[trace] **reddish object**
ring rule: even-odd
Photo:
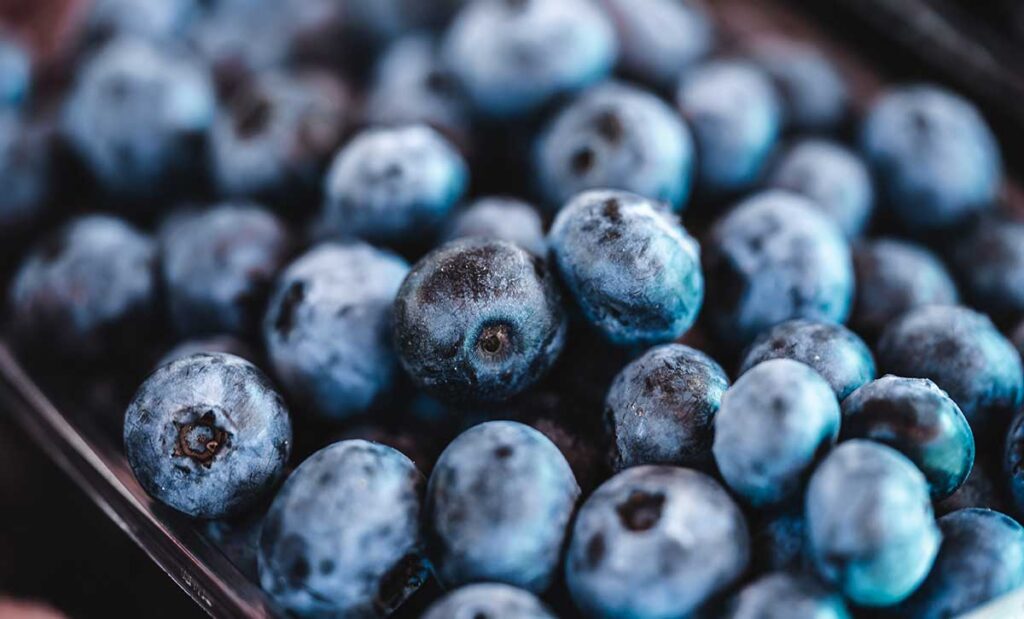
[[[80,26],[87,11],[89,0],[0,0],[0,26],[13,32],[24,41],[33,54],[34,63],[37,69],[46,68],[57,62],[77,38],[75,34]]]

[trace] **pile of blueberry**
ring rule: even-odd
[[[737,40],[718,29],[705,8],[685,0],[97,0],[82,27],[64,74],[37,91],[27,54],[9,37],[0,43],[0,239],[45,231],[20,259],[9,284],[9,332],[22,349],[81,377],[154,368],[131,399],[122,423],[125,454],[138,482],[156,501],[196,520],[286,613],[299,617],[383,617],[395,612],[435,619],[620,618],[951,618],[1024,584],[1024,491],[1024,223],[1007,203],[999,144],[975,106],[936,84],[895,85],[862,106],[841,68],[809,44],[771,36]]]

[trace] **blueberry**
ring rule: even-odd
[[[783,102],[784,124],[792,130],[806,132],[827,132],[837,130],[846,118],[850,105],[850,94],[843,76],[832,62],[813,45],[781,39],[765,39],[756,42],[752,51],[754,60],[771,78]]]
[[[855,604],[868,607],[881,607],[893,605],[908,597],[924,580],[935,558],[942,537],[934,521],[926,480],[911,461],[892,448],[866,440],[850,440],[837,446],[812,475],[806,497],[805,510],[812,555],[819,573]]]
[[[307,71],[295,74],[268,72],[237,88],[214,122],[210,137],[210,153],[212,173],[217,189],[226,196],[262,198],[281,201],[315,192],[324,166],[339,145],[350,122],[352,103],[344,85],[328,73]]]
[[[31,59],[28,52],[20,43],[11,36],[0,30],[0,109],[9,107],[18,109],[28,98],[31,90],[32,74]]]
[[[974,306],[998,320],[1009,319],[1013,321],[1024,318],[1024,222],[1009,220],[1000,216],[984,219],[972,232],[957,240],[952,253],[953,264],[966,296]]]
[[[608,13],[616,30],[620,45],[619,68],[625,75],[661,90],[671,90],[681,73],[709,54],[715,43],[714,25],[704,6],[695,0],[601,0],[601,4]]]
[[[165,353],[153,367],[158,368],[173,361],[200,353],[226,353],[254,363],[257,358],[255,350],[247,343],[231,335],[219,334],[197,339],[191,339],[180,342]]]
[[[763,576],[740,590],[731,600],[723,619],[850,619],[851,616],[840,596],[825,588],[811,577],[783,572],[774,572]]]
[[[808,197],[825,213],[836,222],[848,238],[858,237],[869,222],[874,206],[874,188],[870,173],[865,163],[853,152],[838,143],[821,139],[807,138],[798,141],[788,148],[773,168],[768,183],[772,187],[788,190]]]
[[[484,116],[506,119],[527,115],[559,96],[580,90],[606,76],[615,64],[617,49],[615,31],[600,8],[588,0],[483,0],[467,3],[456,16],[446,35],[444,46],[446,61],[463,86],[475,109]]]
[[[938,619],[962,615],[985,603],[1024,585],[1024,529],[1010,517],[995,511],[980,509],[964,509],[943,516],[938,522],[943,535],[943,542],[934,566],[926,581],[910,599],[895,610],[903,616],[924,619]]]
[[[950,305],[960,302],[956,285],[943,263],[927,249],[912,243],[892,238],[877,238],[863,242],[854,247],[854,266],[856,277],[856,291],[851,323],[861,334],[876,336],[890,323],[906,312],[927,305]]]
[[[466,0],[433,0],[426,2],[419,0],[342,0],[338,2],[326,2],[328,6],[335,7],[338,17],[349,31],[376,41],[386,41],[409,31],[432,29],[445,24]],[[305,0],[294,0],[293,4],[297,2],[301,5]]]
[[[830,385],[809,366],[790,359],[766,360],[743,374],[725,393],[714,421],[713,456],[723,479],[734,492],[755,507],[776,505],[798,494],[817,461],[835,442],[840,426],[840,409]]]
[[[712,478],[692,470],[667,466],[640,466],[627,469],[604,483],[584,503],[577,516],[566,562],[566,580],[573,599],[585,616],[599,618],[626,617],[633,619],[656,619],[687,616],[714,596],[724,591],[744,573],[749,559],[749,536],[743,515],[727,493]]]
[[[88,18],[87,28],[91,38],[98,41],[105,41],[120,37],[134,37],[154,41],[169,42],[186,36],[193,23],[201,16],[203,0],[98,0],[92,3]]]
[[[260,585],[285,610],[296,617],[386,617],[420,587],[427,577],[420,523],[423,477],[408,458],[392,448],[358,439],[335,443],[313,454],[290,476],[274,500],[264,522],[258,556]]]
[[[423,619],[555,619],[554,615],[531,593],[507,585],[492,583],[483,583],[463,587],[448,594],[433,604],[423,616]]]
[[[743,61],[716,60],[699,65],[683,77],[676,95],[677,105],[693,131],[697,148],[696,189],[710,196],[726,195],[746,189],[758,180],[779,136],[781,120],[781,107],[769,78],[754,65]]]
[[[444,585],[453,586],[486,581],[506,583],[539,593],[549,588],[559,566],[567,530],[580,490],[569,464],[556,446],[537,430],[516,422],[495,421],[477,425],[458,436],[441,454],[430,477],[425,510],[432,543],[432,558],[435,571]]]
[[[965,417],[953,400],[929,379],[905,378],[889,375],[860,387],[842,403],[842,439],[863,438],[886,444],[898,450],[911,460],[924,474],[928,482],[932,499],[937,501],[947,498],[964,483],[973,466],[975,451],[973,435]]]
[[[500,401],[519,393],[537,381],[552,365],[564,347],[566,320],[556,285],[543,260],[509,242],[483,239],[463,239],[448,243],[430,253],[415,265],[402,285],[395,303],[395,340],[403,366],[419,387],[447,400]]]
[[[1014,331],[1012,336],[1013,342],[1021,356],[1024,357],[1024,321],[1022,321]]]
[[[293,48],[296,28],[295,19],[302,4],[324,6],[324,3],[301,2],[274,0],[217,0],[209,4],[201,18],[190,26],[188,40],[197,53],[211,68],[221,88],[229,91],[253,74],[283,66],[290,58]]]
[[[466,165],[456,150],[434,130],[422,124],[391,128],[371,128],[360,133],[339,152],[330,167],[325,180],[324,222],[328,228],[340,235],[358,237],[381,242],[400,242],[414,240],[435,232],[466,190],[468,175]]]
[[[488,238],[512,242],[538,256],[545,256],[547,252],[547,244],[544,231],[544,224],[538,211],[530,204],[515,198],[495,196],[480,198],[456,214],[449,223],[445,235],[446,240],[470,237]]]
[[[680,210],[689,193],[694,154],[694,146],[688,129],[672,108],[654,95],[624,83],[612,82],[593,87],[563,109],[542,132],[535,147],[534,166],[538,185],[550,210],[556,211],[582,190],[610,188],[625,190],[672,205],[674,210]]]
[[[26,120],[15,112],[0,110],[0,187],[4,188],[0,196],[0,238],[11,240],[24,234],[41,219],[46,209],[47,201],[51,197],[53,172],[51,145],[44,130]]]
[[[705,244],[704,262],[708,289],[706,314],[713,332],[722,341],[735,346],[745,345],[762,332],[784,321],[800,318],[822,322],[842,323],[847,318],[852,302],[854,280],[850,248],[836,224],[824,216],[807,198],[779,190],[770,190],[746,199],[715,223]]]
[[[158,286],[156,270],[157,250],[152,239],[120,219],[103,215],[87,215],[73,220],[41,241],[24,259],[10,287],[10,300],[13,318],[18,335],[46,348],[47,354],[87,361],[96,361],[131,347],[136,348],[155,323]]]
[[[291,246],[288,229],[277,217],[255,205],[246,203],[225,203],[204,211],[184,213],[171,217],[161,231],[161,270],[170,316],[179,332],[186,335],[207,335],[217,333],[247,335],[256,332],[274,279],[289,257]]]
[[[807,538],[806,521],[800,502],[790,502],[775,510],[762,511],[757,514],[758,518],[752,525],[752,566],[755,572],[779,571],[783,570],[795,572],[807,571],[812,566]]]
[[[168,189],[177,189],[175,181],[190,178],[199,166],[202,143],[213,121],[216,105],[212,85],[205,68],[188,57],[136,40],[118,40],[108,44],[90,58],[78,74],[64,109],[64,132],[71,145],[104,188],[116,197],[137,200],[159,197]]]
[[[724,371],[711,357],[695,349],[679,344],[668,344],[653,348],[624,368],[612,383],[605,402],[605,422],[610,444],[612,466],[616,470],[643,464],[671,464],[701,466],[710,463],[714,419],[730,381]]]
[[[840,325],[798,319],[781,323],[760,335],[747,351],[740,370],[741,374],[763,361],[780,358],[792,359],[808,365],[822,376],[830,385],[840,402],[855,390],[873,380],[876,375],[875,363],[869,348],[857,335]]]
[[[548,235],[552,260],[587,321],[613,343],[621,346],[657,344],[677,339],[693,325],[703,301],[704,281],[700,268],[699,246],[669,211],[661,204],[628,192],[597,190],[581,193],[560,211]]]
[[[965,307],[932,305],[913,310],[889,324],[875,348],[881,370],[899,376],[929,378],[955,401],[971,425],[977,442],[984,444],[987,438],[1003,429],[1024,400],[1024,375],[1020,356],[1009,341],[1000,333],[986,316]]]
[[[408,267],[402,258],[360,243],[346,245],[327,243],[314,248],[293,262],[279,278],[272,294],[263,329],[269,359],[277,375],[291,395],[308,406],[312,412],[323,418],[338,421],[363,413],[382,402],[391,392],[398,377],[398,363],[391,341],[391,307]]]
[[[127,460],[136,478],[151,496],[174,509],[196,518],[221,518],[242,513],[273,491],[288,460],[292,437],[291,421],[282,399],[259,370],[244,359],[221,353],[200,353],[171,362],[159,368],[140,386],[125,414],[124,443]]]
[[[865,118],[861,134],[861,147],[875,170],[881,196],[907,229],[917,232],[929,232],[953,228],[975,215],[993,207],[1002,178],[1001,155],[994,135],[974,106],[957,95],[933,85],[909,85],[888,90],[873,106]]]
[[[982,453],[978,455],[965,482],[950,497],[935,503],[935,509],[936,515],[944,515],[960,509],[975,507],[994,509],[1002,511],[1009,509],[1004,497],[1004,485],[1000,467],[989,462],[994,459],[991,455]]]
[[[1002,461],[1003,470],[1009,492],[1009,496],[1015,510],[1020,514],[1024,515],[1024,409],[1013,418],[1006,435]]]

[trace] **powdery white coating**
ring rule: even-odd
[[[767,38],[756,42],[752,49],[754,61],[769,74],[784,104],[784,123],[790,128],[801,131],[824,132],[837,130],[849,112],[850,96],[846,83],[837,66],[815,46],[783,39]]]
[[[747,527],[741,512],[726,492],[711,478],[694,470],[665,466],[640,466],[627,469],[604,483],[583,504],[577,516],[566,563],[567,584],[577,606],[587,616],[599,618],[628,617],[636,619],[668,619],[687,615],[734,583],[746,569],[750,551]]]
[[[370,128],[361,132],[339,151],[326,175],[324,188],[325,198],[323,216],[325,227],[346,238],[353,236],[381,242],[394,242],[414,240],[435,231],[466,191],[468,176],[466,165],[457,151],[436,131],[424,125],[411,125],[399,127]]]
[[[477,425],[455,438],[440,456],[431,475],[427,493],[426,516],[431,535],[433,566],[440,580],[447,586],[456,586],[472,582],[502,582],[540,593],[549,587],[559,566],[567,528],[581,492],[569,464],[556,445],[535,429],[517,422],[495,421]]]
[[[292,434],[290,417],[282,399],[259,370],[246,360],[223,353],[197,353],[160,367],[140,386],[125,414],[124,443],[126,457],[136,478],[151,496],[177,510],[196,518],[221,518],[239,514],[260,501],[273,489],[282,474],[290,453]]]
[[[744,61],[716,60],[703,63],[684,76],[676,92],[676,103],[693,132],[697,147],[696,188],[710,195],[727,194],[747,188],[757,180],[779,136],[781,119],[781,104],[767,75],[753,64]]]
[[[839,143],[823,139],[807,138],[797,142],[788,148],[774,168],[768,182],[769,186],[794,192],[805,196],[836,222],[848,238],[858,237],[867,225],[874,209],[874,186],[868,167],[855,153]]]
[[[391,318],[394,299],[409,266],[397,256],[362,243],[345,244],[325,243],[314,248],[293,262],[280,277],[270,301],[264,326],[264,336],[269,359],[278,377],[293,396],[307,402],[315,413],[327,419],[339,420],[365,412],[389,392],[397,376],[398,364],[391,340]]]
[[[671,107],[653,94],[622,82],[610,82],[593,87],[562,109],[541,133],[533,153],[536,182],[551,210],[557,210],[582,190],[608,188],[629,191],[652,199],[669,203],[674,210],[680,210],[689,194],[694,158],[694,145],[689,130]]]
[[[617,50],[615,32],[607,18],[598,6],[588,0],[528,0],[524,2],[501,0],[483,0],[466,3],[447,31],[444,47],[445,60],[460,81],[477,111],[486,116],[508,118],[529,114],[558,96],[580,90],[606,76],[614,66]]]
[[[455,215],[448,225],[445,239],[449,241],[459,238],[474,237],[488,238],[512,242],[538,256],[546,256],[547,246],[543,222],[539,213],[532,205],[516,198],[494,196],[479,198]]]
[[[935,523],[925,478],[912,462],[892,448],[866,440],[849,440],[836,447],[813,474],[805,499],[806,518],[812,554],[820,574],[854,603],[870,607],[890,606],[906,598],[922,583],[933,563],[942,537]]]
[[[587,320],[610,341],[619,345],[654,344],[676,340],[692,326],[703,302],[704,280],[700,267],[699,245],[663,205],[632,193],[608,190],[594,190],[579,194],[560,211],[549,232],[550,252],[563,282],[571,292]]]
[[[504,584],[490,583],[483,583],[465,586],[449,593],[432,604],[423,615],[423,619],[479,619],[483,617],[487,619],[557,619],[534,594]]]
[[[730,601],[728,611],[723,615],[723,619],[850,619],[851,616],[840,595],[825,588],[811,577],[790,572],[771,572],[743,588]]]
[[[833,444],[838,436],[841,416],[839,405],[831,388],[821,376],[808,366],[790,359],[771,359],[755,366],[741,376],[725,393],[714,423],[713,454],[720,473],[731,489],[756,507],[776,504],[797,494],[801,489],[808,473],[821,455]]]
[[[419,521],[423,478],[409,458],[391,448],[359,439],[337,442],[313,454],[294,471],[275,498],[263,524],[258,559],[261,586],[282,608],[301,618],[385,618],[428,578]]]
[[[643,464],[703,465],[710,462],[714,419],[729,383],[726,373],[712,358],[697,350],[680,344],[668,344],[653,348],[624,368],[615,378],[605,399],[605,426],[610,438],[612,467],[616,470]]]

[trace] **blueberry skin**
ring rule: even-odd
[[[806,519],[801,505],[799,501],[785,504],[781,509],[760,512],[757,519],[752,526],[752,568],[755,573],[775,571],[785,571],[798,572],[813,571],[807,536]]]
[[[547,242],[544,231],[544,224],[538,211],[530,204],[515,198],[494,196],[480,198],[456,214],[448,224],[444,237],[445,241],[469,237],[495,239],[512,242],[538,256],[547,256]]]
[[[387,243],[411,241],[436,232],[445,218],[466,191],[468,180],[466,164],[456,150],[437,132],[423,124],[399,127],[365,129],[340,150],[329,169],[325,181],[324,224],[336,234]]]
[[[353,104],[345,85],[328,73],[308,71],[291,75],[275,71],[262,74],[238,88],[219,111],[211,131],[209,143],[213,180],[219,192],[225,196],[283,201],[297,194],[301,196],[316,190],[326,163],[339,145],[351,122]]]
[[[868,346],[855,334],[841,325],[798,319],[781,323],[760,335],[746,352],[740,370],[741,375],[765,360],[782,358],[795,360],[810,366],[826,380],[840,402],[855,390],[876,378],[876,369],[874,359]]]
[[[395,302],[395,341],[402,364],[414,383],[436,396],[449,401],[501,401],[523,391],[545,374],[560,354],[565,342],[567,322],[555,282],[542,259],[509,242],[483,239],[463,239],[448,243],[430,253],[415,265],[403,283]]]
[[[459,80],[477,113],[494,119],[505,120],[528,115],[559,96],[576,92],[600,80],[609,74],[616,60],[617,46],[614,29],[599,7],[587,0],[528,0],[524,2],[501,0],[484,0],[467,3],[456,16],[445,37],[443,54],[448,65]]]
[[[663,205],[638,195],[620,191],[596,190],[579,194],[560,211],[549,232],[549,244],[552,260],[587,321],[614,344],[622,346],[651,345],[676,340],[692,326],[702,305],[704,292],[698,244]]]
[[[984,315],[962,306],[933,306],[912,310],[890,324],[882,334],[876,347],[877,360],[882,371],[899,376],[929,378],[956,402],[972,427],[976,441],[983,444],[993,432],[997,433],[1005,426],[1024,400],[1024,373],[1020,356],[1011,344]]]
[[[841,597],[825,588],[811,577],[783,572],[770,573],[747,585],[732,598],[723,619],[850,619],[851,616]]]
[[[241,514],[272,492],[281,477],[290,453],[292,437],[291,421],[283,400],[257,368],[243,359],[222,353],[198,353],[161,366],[140,386],[125,414],[124,443],[127,460],[137,480],[153,498],[194,518],[214,519]]]
[[[843,442],[828,455],[812,476],[805,499],[805,511],[812,556],[821,576],[836,587],[853,603],[868,607],[883,607],[895,604],[908,597],[926,577],[936,555],[942,537],[935,523],[925,478],[912,462],[897,451],[881,444],[859,439]]]
[[[679,75],[711,52],[716,39],[714,25],[702,3],[691,0],[601,0],[601,4],[611,19],[619,39],[620,49],[618,67],[621,72],[631,78],[661,90],[668,91],[676,85]]]
[[[861,148],[874,169],[881,196],[907,229],[920,233],[951,229],[993,206],[1002,180],[1002,162],[997,141],[977,109],[968,100],[934,85],[908,85],[889,90],[872,107],[863,122],[860,139]]]
[[[420,524],[423,476],[403,453],[382,445],[361,440],[347,440],[328,445],[305,460],[287,480],[273,502],[265,519],[259,547],[258,562],[261,587],[283,608],[292,615],[305,618],[367,618],[386,617],[420,587],[428,576]]]
[[[684,76],[676,92],[676,104],[693,132],[697,148],[696,183],[697,190],[709,196],[722,196],[749,188],[759,177],[778,139],[782,119],[780,102],[768,77],[753,64],[742,61],[716,60],[703,63]]]
[[[1020,355],[1024,358],[1024,321],[1022,321],[1015,330],[1012,335],[1012,339]]]
[[[326,420],[340,421],[363,413],[380,403],[392,391],[399,372],[397,359],[391,340],[391,311],[395,296],[409,267],[400,257],[361,243],[346,244],[326,243],[314,248],[293,262],[279,278],[271,297],[263,327],[268,356],[277,376],[292,396],[306,404],[312,413]]]
[[[444,596],[429,607],[422,619],[477,619],[483,617],[489,619],[557,619],[538,598],[529,592],[506,585],[495,583],[482,583],[463,587]]]
[[[96,361],[127,346],[137,348],[140,340],[155,324],[159,284],[156,271],[157,251],[154,240],[118,218],[104,215],[87,215],[74,219],[45,238],[25,257],[14,278],[9,293],[13,320],[18,334],[35,343],[48,345],[50,354],[82,361]]]
[[[583,190],[611,188],[624,190],[670,204],[678,212],[689,194],[694,157],[694,145],[689,130],[671,107],[653,94],[621,82],[609,82],[589,89],[564,108],[544,129],[535,145],[534,166],[538,186],[549,209],[554,212]]]
[[[566,580],[574,602],[586,616],[598,618],[665,619],[686,616],[736,581],[746,569],[750,552],[748,531],[742,513],[726,492],[711,478],[693,470],[667,466],[640,466],[627,469],[604,483],[587,499],[577,514],[566,563]]]
[[[512,421],[495,421],[477,425],[456,437],[441,454],[430,477],[425,510],[432,543],[431,556],[435,572],[445,586],[457,586],[474,582],[502,582],[540,594],[549,587],[559,566],[569,523],[581,492],[569,464],[554,443],[532,427]]]
[[[836,224],[824,215],[805,197],[779,190],[769,190],[746,199],[714,224],[704,245],[705,278],[708,283],[706,315],[713,333],[722,341],[733,346],[744,346],[762,332],[784,321],[801,318],[820,322],[843,323],[849,314],[854,288],[854,279],[850,248]]]
[[[246,342],[230,335],[220,334],[197,339],[191,339],[180,342],[165,353],[154,366],[155,369],[179,359],[191,356],[198,353],[226,353],[246,360],[255,364],[257,357],[255,350]]]
[[[753,59],[771,78],[783,103],[784,125],[792,130],[802,132],[829,132],[838,129],[846,118],[850,105],[850,94],[844,78],[834,64],[815,46],[782,39],[764,39],[755,43],[752,52]]]
[[[1011,509],[1006,500],[1004,489],[1004,479],[1002,475],[1002,462],[996,462],[994,457],[983,455],[977,458],[967,478],[957,491],[942,501],[934,503],[935,512],[938,517],[960,509],[975,507],[1006,511]]]
[[[1024,222],[1016,221],[1001,217],[992,217],[984,220],[966,236],[957,239],[952,252],[954,269],[965,293],[974,307],[1001,321],[1007,319],[1014,321],[1024,318]]]
[[[0,31],[0,108],[19,108],[29,97],[32,79],[32,69],[30,56],[18,41]]]
[[[942,619],[961,615],[1019,587],[1024,585],[1024,529],[1013,519],[999,512],[985,509],[964,509],[945,515],[937,521],[943,535],[943,542],[933,569],[924,583],[910,599],[895,609],[901,616],[925,619]]]
[[[0,196],[0,239],[12,239],[22,235],[42,218],[51,195],[52,163],[52,148],[45,129],[35,126],[15,111],[0,109],[0,187],[4,188]]]
[[[822,453],[829,449],[838,436],[841,418],[839,405],[829,384],[809,366],[790,359],[771,359],[755,366],[741,376],[725,393],[714,421],[713,456],[723,479],[734,492],[756,508],[775,505],[797,494]]]
[[[105,190],[118,198],[138,200],[159,197],[180,178],[186,179],[202,162],[201,147],[215,116],[216,102],[210,77],[203,66],[187,56],[160,49],[140,40],[118,40],[108,44],[90,58],[80,71],[65,104],[62,130],[70,144]]]
[[[288,229],[278,218],[255,204],[245,203],[224,203],[208,210],[174,215],[165,224],[160,233],[161,270],[170,316],[179,333],[186,335],[206,335],[220,333],[247,335],[257,331],[273,281],[289,257],[292,245]]]
[[[953,494],[966,480],[973,465],[975,454],[974,438],[967,420],[954,401],[930,380],[887,375],[860,388],[842,402],[842,440],[861,438],[880,442],[896,449],[912,461],[924,474],[928,482],[932,500],[939,501]]]
[[[848,238],[855,238],[863,232],[871,216],[874,206],[874,188],[869,169],[857,154],[837,142],[813,138],[804,138],[789,147],[774,166],[768,181],[768,186],[798,193],[811,199],[819,208],[836,222]]]
[[[1024,411],[1020,411],[1013,419],[1006,434],[1003,452],[1002,464],[1004,477],[1014,509],[1020,514],[1024,515]]]
[[[167,42],[187,36],[190,26],[202,15],[201,0],[98,0],[91,5],[86,26],[91,39],[104,42],[118,37],[133,37],[156,42]]]
[[[605,403],[605,426],[611,449],[611,464],[615,471],[642,464],[674,464],[686,466],[701,466],[710,463],[714,419],[729,383],[726,373],[711,357],[695,349],[679,344],[665,344],[651,349],[623,369],[611,384]]]
[[[856,291],[851,323],[858,332],[868,336],[876,336],[890,323],[906,312],[927,305],[956,305],[960,299],[956,284],[943,263],[927,249],[913,243],[893,238],[877,238],[860,242],[854,249],[854,266],[856,277]]]

